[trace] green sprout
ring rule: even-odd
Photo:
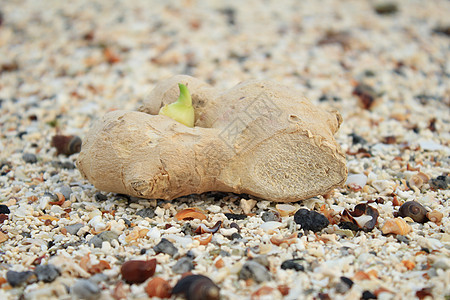
[[[180,90],[180,95],[177,101],[168,105],[166,105],[160,109],[159,114],[167,116],[178,122],[183,124],[189,127],[194,127],[194,120],[195,122],[194,113],[194,109],[192,105],[192,101],[191,96],[187,87],[183,84],[179,83],[178,85]]]

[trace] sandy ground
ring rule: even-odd
[[[60,1],[0,1],[0,203],[0,299],[145,299],[156,284],[149,279],[139,284],[124,283],[121,268],[126,261],[157,259],[155,277],[163,278],[173,288],[185,271],[208,276],[219,288],[222,299],[372,299],[450,299],[449,173],[450,169],[450,64],[449,1],[229,1],[83,1],[68,2]],[[55,134],[84,137],[92,123],[111,109],[137,110],[157,82],[177,74],[189,74],[224,90],[246,79],[268,79],[296,88],[318,106],[338,109],[345,120],[335,138],[347,155],[349,174],[347,185],[325,196],[319,196],[284,207],[246,195],[210,193],[185,197],[169,202],[133,198],[97,190],[81,177],[74,165],[78,154],[60,155],[50,141]],[[294,222],[293,213],[300,208],[314,210],[328,217],[331,224],[316,233],[306,232]],[[344,219],[359,203],[379,213],[375,227],[365,231],[359,230],[370,217]],[[421,203],[429,220],[416,221],[413,215],[398,217],[399,206],[408,201]],[[205,246],[201,236],[191,232],[202,223],[210,228],[220,220],[221,228]],[[177,220],[173,217],[179,210],[198,206],[205,220]],[[157,245],[164,237],[177,248],[177,253],[159,253]],[[403,220],[406,227],[387,233],[385,223]],[[191,299],[203,299],[200,288],[192,289]],[[236,220],[224,213],[247,214],[243,220]]]

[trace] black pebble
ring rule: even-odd
[[[107,196],[99,192],[97,192],[94,196],[95,200],[100,202],[101,201],[105,201],[107,200]]]
[[[0,214],[9,214],[10,212],[9,208],[8,207],[8,206],[2,204],[1,206],[0,204]]]
[[[141,216],[143,218],[151,218],[155,217],[155,213],[153,209],[151,208],[145,208],[136,212],[136,215]]]
[[[361,299],[377,299],[377,297],[371,292],[366,290],[366,291],[363,292],[362,295]]]
[[[52,282],[58,277],[59,277],[61,273],[60,273],[59,269],[54,266],[50,264],[46,265],[40,265],[36,267],[34,271],[39,281],[42,281],[47,283]]]
[[[362,229],[360,228],[359,227],[359,226],[351,222],[342,222],[337,225],[342,229],[348,229],[354,231],[359,231]]]
[[[71,162],[62,162],[61,164],[61,168],[70,170],[75,169],[75,165]]]
[[[177,254],[178,250],[170,241],[164,238],[162,238],[160,242],[155,247],[154,245],[153,250],[157,253],[155,254],[161,253],[165,253],[170,255],[173,256],[176,254]]]
[[[9,284],[13,287],[15,287],[21,285],[21,284],[26,282],[35,274],[31,271],[18,272],[14,271],[11,270],[6,273],[7,280]]]
[[[349,135],[352,139],[352,143],[355,144],[365,144],[368,142],[365,139],[355,133],[352,133]]]
[[[231,239],[233,240],[242,239],[242,236],[238,233],[234,233],[231,235]]]
[[[394,14],[398,12],[398,8],[396,3],[390,2],[384,2],[386,3],[381,3],[376,5],[374,8],[375,12],[380,15],[389,15]]]
[[[223,214],[229,219],[240,220],[242,220],[246,218],[247,216],[244,214],[238,214],[228,213]]]
[[[120,218],[123,220],[124,220],[126,226],[130,227],[132,224],[130,220],[129,222],[129,220],[125,218]]]
[[[281,269],[285,270],[289,269],[293,269],[296,271],[305,271],[305,267],[296,262],[296,261],[300,261],[297,259],[292,259],[284,261],[281,265]]]
[[[29,153],[25,153],[22,155],[22,159],[27,163],[35,163],[37,162],[37,158],[35,154]]]
[[[295,213],[294,217],[294,221],[298,224],[300,224],[302,229],[305,230],[310,230],[314,232],[317,232],[321,230],[329,225],[329,222],[327,218],[323,215],[317,212],[308,210],[309,209],[300,209]]]
[[[350,279],[347,277],[341,276],[340,278],[342,282],[349,286],[350,289],[353,286],[354,282]]]

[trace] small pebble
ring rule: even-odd
[[[59,192],[60,193],[64,196],[66,200],[69,200],[70,198],[71,193],[72,195],[72,191],[71,187],[67,186],[68,185],[64,185],[62,186],[58,188],[57,188],[55,192]]]
[[[155,254],[161,253],[165,253],[170,255],[173,256],[178,253],[178,249],[168,240],[164,238],[162,238],[160,242],[155,246],[154,245],[153,250],[157,253]]]
[[[377,295],[376,297],[372,292],[366,290],[366,291],[363,292],[362,295],[361,299],[377,299]]]
[[[364,138],[360,136],[355,133],[351,133],[349,136],[352,138],[352,143],[355,144],[367,144],[367,142]]]
[[[437,269],[441,269],[445,271],[449,269],[450,269],[450,260],[449,258],[441,257],[443,258],[439,258],[432,264],[433,268]]]
[[[37,162],[37,158],[35,154],[29,153],[25,153],[22,155],[22,159],[27,163],[35,163]]]
[[[30,271],[18,272],[10,270],[6,274],[6,278],[9,284],[13,287],[19,286],[20,285],[26,282],[28,283],[34,281],[33,279],[34,275],[34,272]]]
[[[183,232],[185,236],[193,236],[195,231],[195,230],[189,222],[185,222],[181,228],[181,232]]]
[[[194,265],[192,259],[188,257],[184,257],[180,259],[179,259],[172,268],[172,271],[177,274],[182,274],[190,271],[194,269]]]
[[[45,265],[40,265],[36,267],[34,271],[36,275],[38,280],[46,283],[53,282],[57,277],[61,275],[60,270],[53,265],[49,264]]]
[[[404,235],[396,235],[396,238],[398,242],[402,242],[409,245],[410,241],[408,237]]]
[[[74,295],[75,296],[81,299],[85,299],[89,300],[98,298],[99,295],[101,291],[98,285],[95,283],[87,279],[78,279],[73,286],[72,285],[71,291]]]
[[[101,201],[105,201],[107,200],[107,196],[99,192],[96,192],[94,196],[95,200],[101,202]]]
[[[187,300],[220,300],[220,288],[209,278],[203,275],[188,275],[181,278],[172,289],[172,295],[183,294]]]
[[[447,189],[450,183],[450,176],[448,175],[440,175],[435,178],[431,179],[430,184],[431,187],[437,189]]]
[[[157,263],[155,258],[150,260],[131,260],[126,262],[122,264],[121,269],[121,273],[122,277],[126,282],[131,283],[142,283],[150,277],[154,275]]]
[[[81,223],[75,223],[77,224],[68,225],[64,227],[67,231],[69,233],[73,235],[76,235],[79,229],[83,227],[85,225]]]
[[[229,219],[238,220],[243,220],[248,217],[246,216],[248,215],[242,214],[238,214],[228,213],[223,214]]]
[[[293,269],[296,271],[305,271],[305,267],[297,262],[300,260],[296,259],[285,260],[281,265],[281,269],[285,270],[289,269]]]
[[[268,281],[271,279],[270,272],[262,265],[254,261],[247,261],[243,266],[239,273],[239,279],[247,280],[248,279],[252,279],[259,283],[266,281]]]
[[[3,204],[1,204],[0,207],[0,214],[9,214],[10,212],[9,208],[7,208],[9,207]]]
[[[264,222],[273,221],[280,221],[280,215],[272,211],[266,211],[268,212],[264,212],[261,217]]]
[[[350,279],[347,277],[341,276],[340,278],[343,283],[344,283],[351,288],[353,286],[354,282]]]
[[[92,283],[99,284],[108,280],[109,277],[106,275],[102,273],[99,273],[95,274],[91,277],[89,279]]]
[[[376,5],[375,5],[374,9],[377,14],[382,15],[386,15],[395,14],[398,10],[397,4],[392,2],[387,2],[383,3],[380,3]]]
[[[153,209],[151,208],[145,208],[136,212],[136,215],[141,216],[143,218],[153,218],[155,217],[155,213]]]
[[[242,239],[242,236],[238,233],[234,233],[231,235],[231,239],[234,240],[238,240]]]
[[[310,230],[314,232],[317,232],[321,230],[329,225],[329,222],[327,218],[323,215],[317,212],[306,209],[300,209],[295,213],[294,217],[294,221],[298,224],[300,224],[302,229],[305,230]]]
[[[240,206],[245,214],[249,214],[251,211],[255,206],[257,202],[256,200],[251,199],[247,200],[245,199],[241,199],[240,204]]]
[[[91,238],[88,243],[91,244],[93,244],[95,248],[100,248],[102,247],[102,243],[106,241],[106,242],[110,242],[118,238],[118,235],[115,233],[111,231],[105,231]]]
[[[75,169],[75,165],[71,162],[63,162],[60,164],[61,168],[70,170]]]

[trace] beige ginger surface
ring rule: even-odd
[[[221,93],[202,81],[186,75],[179,75],[162,82],[155,87],[148,100],[138,111],[115,111],[108,113],[94,125],[85,138],[77,163],[78,168],[84,177],[101,190],[132,195],[138,197],[170,200],[182,196],[210,191],[218,191],[250,194],[264,199],[281,202],[293,202],[326,193],[344,183],[347,175],[345,158],[333,136],[337,131],[342,120],[338,112],[328,112],[318,108],[293,89],[272,82],[251,80],[241,83],[229,90]],[[174,101],[177,97],[178,83],[186,84],[191,92],[196,116],[195,128],[190,128],[165,116],[157,115],[161,107]]]

